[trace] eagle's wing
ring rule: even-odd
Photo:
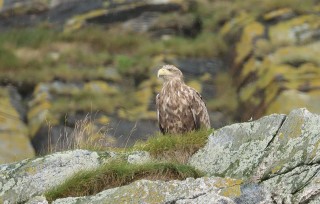
[[[156,99],[157,113],[158,121],[158,125],[160,130],[162,134],[165,134],[165,130],[164,129],[161,125],[162,118],[161,117],[159,112],[160,106],[159,102],[160,98],[160,96],[161,95],[157,94]]]
[[[209,116],[205,103],[202,98],[200,94],[194,89],[190,87],[189,86],[190,90],[191,97],[190,110],[191,110],[195,126],[195,129],[199,129],[203,126],[207,127],[205,128],[210,128],[210,121]]]

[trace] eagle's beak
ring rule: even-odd
[[[171,73],[166,69],[161,68],[161,69],[158,70],[157,77],[160,78],[163,76],[170,75]]]

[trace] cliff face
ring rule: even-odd
[[[7,135],[9,130],[19,132],[16,137],[17,142],[8,141],[8,136],[1,137],[5,144],[22,145],[22,156],[16,149],[4,144],[6,153],[17,154],[16,158],[5,155],[0,159],[0,163],[18,161],[31,155],[70,149],[74,147],[75,141],[79,146],[91,144],[102,148],[132,146],[136,140],[145,139],[158,130],[156,122],[155,97],[161,86],[156,77],[156,70],[161,64],[174,63],[182,69],[188,83],[208,97],[213,97],[214,89],[212,76],[216,75],[223,67],[221,60],[214,58],[216,52],[206,40],[215,41],[214,34],[199,35],[202,29],[201,21],[195,12],[191,12],[193,7],[190,2],[172,1],[85,1],[81,0],[61,1],[28,1],[5,1],[0,1],[0,72],[0,86],[4,93],[14,92],[17,97],[6,94],[0,95],[6,106],[0,106],[0,132]],[[222,121],[222,115],[218,113],[218,121]],[[89,142],[88,137],[96,139]],[[34,150],[30,145],[30,140]]]
[[[240,39],[236,44],[235,51],[236,56],[233,65],[234,78],[237,89],[239,100],[239,108],[247,110],[241,113],[241,118],[247,120],[251,117],[260,117],[265,114],[278,113],[288,113],[294,108],[307,106],[310,110],[319,113],[319,105],[317,102],[319,99],[319,57],[320,47],[319,41],[320,19],[318,13],[317,6],[313,10],[299,15],[297,11],[291,8],[281,8],[261,15],[259,19],[251,19],[247,16],[245,23],[243,20],[236,23],[242,28]],[[230,34],[226,30],[229,24],[226,24],[223,30],[226,36]],[[244,17],[249,14],[243,13]],[[239,15],[239,19],[244,18]]]
[[[106,172],[113,172],[113,177],[125,173],[123,169],[117,173],[108,170],[114,169],[119,163],[112,162],[122,162],[132,165],[130,168],[158,162],[146,152],[129,152],[125,153],[103,152],[99,153],[85,150],[78,150],[56,153],[35,159],[30,159],[16,163],[0,165],[0,201],[9,203],[22,202],[34,203],[41,202],[46,203],[46,197],[55,203],[91,203],[102,202],[107,203],[117,201],[139,203],[165,203],[170,202],[187,203],[318,203],[320,198],[319,189],[319,153],[318,149],[320,128],[319,130],[320,115],[311,113],[305,109],[297,109],[286,115],[273,114],[255,121],[230,125],[213,132],[208,138],[207,144],[190,158],[187,166],[176,168],[180,175],[184,174],[186,168],[195,168],[200,170],[205,174],[188,174],[192,178],[172,180],[168,176],[172,171],[162,169],[158,174],[167,175],[160,180],[151,178],[144,167],[128,177],[132,178],[141,175],[140,179],[119,186],[106,189],[110,182],[106,182],[97,170],[103,166]],[[102,190],[94,195],[89,193],[98,186],[93,182],[88,180],[90,175],[96,178]],[[77,185],[83,191],[84,187],[92,190],[86,191],[85,196],[75,197],[68,197],[77,191]],[[167,162],[162,160],[157,168]],[[94,173],[79,173],[83,170]],[[72,184],[67,187],[63,183]]]

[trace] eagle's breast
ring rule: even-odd
[[[158,97],[158,110],[159,124],[164,132],[177,133],[181,133],[189,131],[195,129],[195,124],[193,120],[193,116],[190,108],[191,96],[189,91],[186,86],[178,81],[171,81],[165,85],[161,91]]]

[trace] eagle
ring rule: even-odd
[[[157,75],[159,79],[162,79],[163,83],[162,89],[156,97],[157,114],[158,118],[158,123],[160,130],[163,134],[169,133],[170,134],[180,134],[194,130],[197,130],[201,128],[210,128],[210,121],[208,112],[205,104],[200,94],[194,89],[184,83],[183,76],[182,72],[178,68],[173,65],[164,65],[158,71]]]

